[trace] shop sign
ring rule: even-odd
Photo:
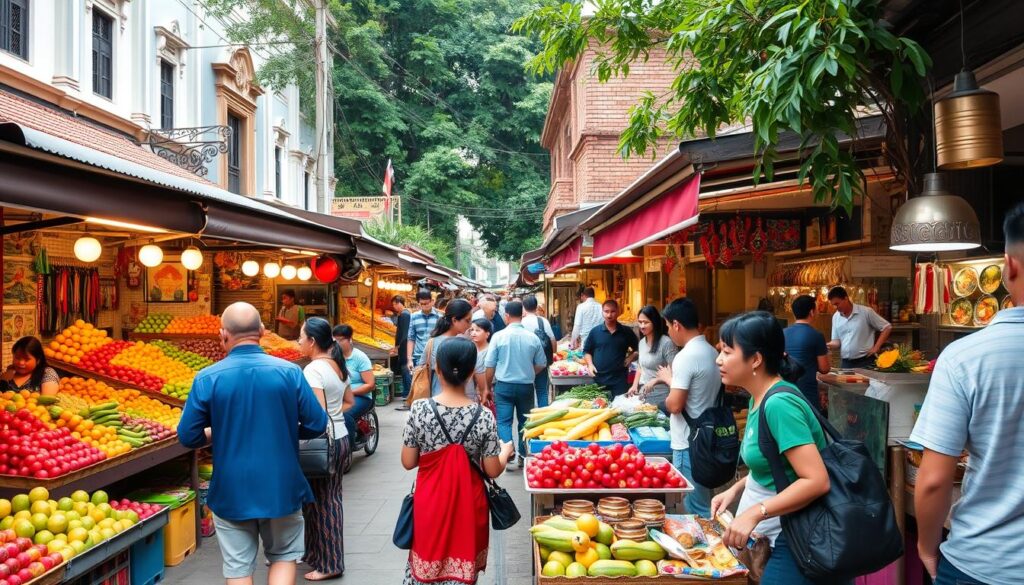
[[[646,258],[644,261],[644,266],[645,272],[660,272],[662,268],[662,258]]]
[[[886,277],[897,278],[910,278],[912,274],[911,261],[909,256],[870,255],[866,256],[850,255],[852,278],[882,278]]]
[[[331,215],[367,221],[388,216],[386,202],[388,198],[380,196],[372,197],[337,197],[332,199]],[[395,214],[400,217],[401,207],[399,197],[391,197],[391,202],[395,209]]]

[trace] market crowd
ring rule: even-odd
[[[838,286],[827,293],[835,312],[830,341],[810,326],[816,311],[814,299],[802,296],[791,303],[796,322],[785,328],[768,312],[756,311],[734,316],[719,327],[717,346],[708,342],[696,304],[685,298],[639,311],[638,334],[620,322],[616,300],[596,301],[593,289],[583,290],[567,342],[582,350],[593,377],[614,396],[627,395],[657,406],[669,415],[674,464],[695,488],[685,499],[686,511],[709,519],[736,510],[723,541],[744,550],[753,535],[768,539],[771,551],[760,582],[766,585],[845,582],[839,579],[813,581],[802,574],[781,523],[835,488],[820,452],[829,444],[820,420],[815,373],[829,371],[828,349],[839,349],[844,365],[862,364],[883,347],[891,326],[869,308],[852,303],[847,292]],[[369,360],[351,345],[352,330],[315,317],[294,321],[295,310],[283,311],[279,321],[297,329],[298,344],[310,362],[304,369],[267,355],[257,346],[264,327],[255,307],[238,302],[223,312],[220,336],[229,357],[197,374],[178,428],[180,442],[191,449],[212,443],[217,468],[207,500],[215,515],[225,577],[232,583],[251,582],[261,540],[273,584],[295,583],[297,560],[309,564],[308,580],[332,579],[344,573],[342,466],[352,431],[351,418],[373,393]],[[501,299],[488,292],[478,299],[441,299],[424,290],[416,294],[417,311],[408,311],[404,297],[393,297],[398,333],[397,357],[410,407],[403,435],[402,466],[418,470],[411,507],[412,537],[404,583],[473,583],[485,568],[488,542],[488,502],[483,482],[522,466],[524,417],[533,406],[548,404],[548,370],[560,336],[545,317],[536,297]],[[1024,206],[1017,206],[1004,220],[1006,244],[1004,283],[1017,307],[1001,311],[987,328],[950,345],[938,358],[929,390],[911,438],[926,448],[917,481],[918,553],[937,584],[1010,584],[1022,569],[1019,551],[1024,542],[1024,475],[1020,472],[1024,447],[1024,382],[1019,359],[1024,333]],[[690,448],[690,425],[717,404],[726,385],[749,393],[749,422],[739,452],[750,473],[728,486],[703,486],[693,478],[693,465],[703,463]],[[37,345],[23,338],[14,345],[14,363],[2,374],[2,388],[52,390],[53,375]],[[325,436],[336,442],[333,473],[307,480],[300,465],[299,442]],[[961,498],[950,518],[951,530],[943,542],[957,462],[965,449],[971,459]],[[758,420],[766,423],[778,452],[763,451]],[[771,460],[783,461],[785,477],[772,473]],[[639,367],[631,384],[628,372],[633,359]],[[979,563],[982,558],[1001,559],[1000,563]],[[825,539],[858,537],[832,534]]]

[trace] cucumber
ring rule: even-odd
[[[116,410],[119,404],[115,401],[111,401],[103,404],[96,405],[88,409],[89,413],[94,413],[105,410]]]
[[[566,416],[570,412],[566,409],[556,411],[536,420],[529,422],[524,425],[524,429],[530,429],[551,422],[559,420]]]

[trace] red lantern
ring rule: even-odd
[[[324,255],[311,260],[311,268],[315,277],[320,281],[324,283],[331,283],[338,279],[341,273],[341,267],[335,259],[329,256]]]

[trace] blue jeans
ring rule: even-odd
[[[402,388],[400,396],[403,397],[407,397],[412,385],[412,375],[405,362],[400,365],[400,370],[402,382]]]
[[[688,514],[694,514],[704,518],[709,518],[712,495],[712,490],[696,483],[692,478],[692,471],[690,458],[688,449],[682,450],[673,450],[673,464],[694,488],[694,491],[688,493],[685,499],[685,506]]]
[[[789,547],[784,534],[780,534],[776,539],[770,558],[765,568],[761,581],[761,585],[849,585],[853,582],[834,579],[825,579],[821,581],[814,581],[807,578],[802,574]]]
[[[546,407],[549,403],[549,369],[545,368],[536,375],[534,383],[536,395],[536,407]]]
[[[984,582],[978,580],[964,573],[951,564],[944,556],[940,554],[937,577],[934,581],[934,585],[985,585]]]
[[[354,404],[351,409],[344,413],[344,417],[350,443],[350,445],[354,445],[356,430],[355,421],[360,417],[371,409],[373,405],[373,399],[369,396],[358,395],[354,397]]]
[[[517,439],[519,456],[524,457],[526,454],[525,443],[523,439],[523,427],[526,421],[526,415],[533,406],[535,397],[535,388],[533,384],[513,384],[496,381],[494,385],[494,401],[496,406],[497,416],[498,436],[504,442],[512,441],[512,421],[514,413],[517,421]]]

